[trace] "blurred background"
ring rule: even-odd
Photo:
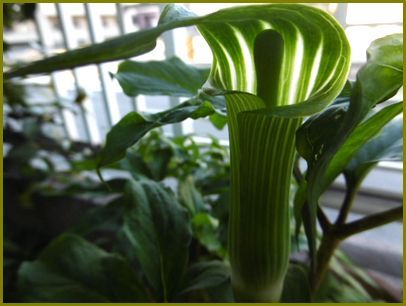
[[[113,37],[155,26],[164,5],[153,3],[37,3],[24,8],[17,4],[8,4],[4,9],[4,28],[3,32],[4,48],[3,59],[5,67],[29,62],[79,47],[100,42]],[[45,124],[41,126],[44,133],[53,139],[78,141],[85,144],[100,145],[109,129],[127,113],[134,110],[149,113],[161,111],[179,103],[181,99],[156,96],[130,98],[125,95],[117,82],[110,77],[109,72],[117,72],[118,61],[57,72],[50,75],[29,78],[30,84],[38,84],[38,88],[30,94],[29,102],[41,108],[45,96],[55,96],[64,106],[51,118],[58,124]],[[352,48],[352,64],[350,79],[354,79],[357,70],[366,60],[366,49],[373,40],[389,34],[403,32],[403,4],[397,3],[311,3],[334,16],[344,28]],[[342,246],[365,266],[370,266],[392,276],[395,282],[402,278],[402,223],[394,223],[352,238]],[[358,197],[352,218],[394,207],[403,201],[402,174],[403,168],[402,163],[387,162],[382,164],[369,175]],[[165,33],[159,40],[154,52],[135,58],[139,61],[160,60],[177,55],[187,63],[208,68],[212,59],[210,50],[196,28],[190,27]],[[193,120],[188,119],[182,123],[164,127],[164,133],[170,137],[193,133],[197,141],[206,141],[209,135],[219,138],[222,145],[228,145],[227,127],[219,131],[207,119]],[[341,200],[343,180],[339,177],[334,188],[326,193],[323,200],[332,217],[335,213],[335,209]],[[184,5],[199,15],[204,15],[222,8],[245,4],[219,3],[195,3]],[[29,131],[35,129],[35,125],[22,127],[20,122],[7,118],[2,124]],[[367,261],[369,252],[381,253],[378,261]],[[7,155],[12,145],[4,142],[3,155]],[[53,84],[53,90],[45,88],[40,84]],[[401,91],[392,100],[402,100]],[[4,109],[6,113],[10,105],[5,104]],[[351,244],[359,247],[354,249]]]

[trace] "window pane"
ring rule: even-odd
[[[366,62],[366,50],[369,46],[373,40],[377,39],[384,36],[396,33],[402,33],[403,31],[402,26],[394,25],[382,25],[378,26],[351,26],[346,29],[346,33],[348,38],[351,45],[352,53],[352,62]]]
[[[388,23],[403,23],[403,7],[401,3],[378,3],[380,4],[372,3],[349,3],[348,5],[347,16],[346,20],[347,24],[365,24]]]

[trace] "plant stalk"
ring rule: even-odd
[[[357,176],[353,176],[348,173],[344,172],[344,176],[347,188],[344,200],[335,223],[337,226],[342,225],[346,222],[349,213],[353,204],[356,195],[360,187],[364,177],[366,176],[369,170],[365,169],[365,171],[361,175]]]
[[[348,186],[347,189],[344,200],[335,223],[336,225],[340,225],[344,224],[348,216],[349,212],[351,209],[353,201],[357,192],[358,188],[356,188]]]
[[[329,229],[324,231],[323,237],[317,253],[317,261],[316,274],[311,285],[313,298],[317,292],[318,292],[328,270],[330,260],[341,241],[355,234],[393,222],[402,218],[403,211],[403,207],[402,206],[383,212],[374,214],[346,224],[335,224]]]
[[[404,207],[400,206],[395,208],[382,212],[370,215],[363,218],[346,224],[339,228],[335,231],[335,235],[341,240],[353,235],[393,222],[402,218],[403,212],[403,208]]]
[[[313,284],[311,284],[312,294],[312,298],[318,292],[327,272],[329,267],[329,263],[335,251],[339,245],[341,241],[334,235],[332,231],[328,231],[330,232],[324,234],[320,245],[318,249],[317,256],[317,263],[315,277],[313,280]]]

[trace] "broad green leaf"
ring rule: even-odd
[[[152,174],[152,179],[159,181],[165,179],[163,178],[167,177],[168,171],[169,162],[173,156],[173,152],[171,148],[167,147],[161,147],[163,148],[158,148],[155,152],[151,152],[151,153],[155,153],[151,156],[154,159],[148,160],[148,165],[150,170]],[[147,155],[146,158],[148,157]]]
[[[365,144],[362,147],[346,166],[343,172],[346,178],[347,184],[360,185],[363,179],[376,164],[381,161],[403,161],[403,118],[395,118],[385,126],[383,128],[378,135],[371,139]]]
[[[332,105],[322,112],[311,117],[305,121],[297,132],[296,145],[298,153],[312,166],[317,163],[325,147],[326,140],[334,136],[338,127],[341,123],[348,109],[348,105],[344,103]]]
[[[153,129],[164,125],[183,121],[188,118],[192,118],[195,119],[206,116],[214,112],[212,105],[208,101],[202,102],[198,99],[197,100],[191,99],[169,110],[154,114],[146,114],[142,115],[138,113],[134,112],[129,113],[118,122],[107,134],[106,143],[100,155],[98,163],[99,168],[117,161],[124,157],[128,148],[132,146],[149,131]]]
[[[86,236],[95,232],[96,231],[106,231],[107,229],[111,229],[116,232],[120,227],[122,223],[122,218],[125,212],[125,200],[121,197],[106,205],[99,207],[94,208],[88,212],[74,225],[67,231],[73,234],[82,236]]]
[[[345,168],[356,154],[364,155],[365,159],[369,154],[370,158],[370,162],[373,162],[375,152],[375,160],[379,160],[379,155],[380,153],[385,155],[385,152],[376,152],[377,149],[384,150],[384,148],[375,147],[375,150],[373,150],[374,145],[379,146],[376,142],[362,149],[363,153],[358,151],[370,140],[378,135],[387,124],[389,124],[392,119],[403,111],[403,102],[400,102],[386,107],[375,114],[357,126],[338,151],[331,161],[326,172],[324,183],[324,188],[327,188],[333,181]],[[398,131],[391,129],[387,129],[385,133],[380,138],[383,146],[389,145],[394,140],[398,145],[402,140],[401,126],[400,124]],[[390,147],[388,147],[388,153],[390,153]],[[392,131],[394,134],[390,135]]]
[[[224,117],[224,113],[225,103],[222,98],[215,96],[210,96],[201,91],[198,95],[172,108],[162,112],[153,114],[142,114],[134,112],[129,113],[124,117],[111,129],[107,135],[105,145],[102,150],[97,164],[98,168],[111,164],[123,158],[126,154],[126,150],[132,146],[148,132],[156,128],[169,124],[180,122],[188,118],[196,119],[208,116],[216,116],[217,126],[219,128],[225,125],[224,119],[219,119]],[[158,169],[151,169],[153,177],[159,179],[163,173],[155,170],[165,170],[158,167]],[[163,159],[163,166],[165,164]]]
[[[395,95],[403,83],[403,35],[400,33],[383,37],[374,41],[368,49],[367,52],[367,56],[368,64],[361,69],[357,76],[357,78],[362,85],[360,91],[364,99],[372,105],[385,101]],[[378,82],[380,84],[380,88],[376,86]]]
[[[353,158],[346,168],[346,172],[355,169],[363,164],[376,163],[380,161],[403,161],[403,142],[402,144],[403,136],[403,123],[402,118],[396,118],[389,122],[381,131],[377,136],[373,138],[362,147]]]
[[[132,174],[135,179],[143,178],[147,178],[158,181],[163,179],[169,175],[170,167],[170,163],[174,156],[175,152],[175,148],[172,142],[164,136],[162,132],[157,131],[153,133],[149,133],[148,137],[144,138],[144,140],[126,152],[126,156],[118,164],[121,169],[128,171]]]
[[[127,151],[124,158],[119,161],[119,167],[124,170],[128,171],[134,179],[147,179],[145,178],[153,179],[153,175],[148,165],[143,158],[136,149],[137,148],[132,148]]]
[[[188,259],[188,250],[191,237],[191,232],[188,215],[176,200],[172,193],[165,189],[160,185],[152,181],[130,181],[127,187],[127,194],[129,202],[132,207],[124,217],[124,223],[123,232],[149,283],[154,290],[156,298],[160,301],[170,301],[178,291],[182,282]]]
[[[223,262],[216,260],[211,261],[205,261],[196,263],[189,267],[186,278],[185,283],[185,287],[180,294],[181,295],[198,290],[202,290],[214,287],[216,287],[229,280],[230,276],[230,272],[229,268]]]
[[[331,160],[326,171],[322,187],[324,191],[342,171],[364,144],[377,135],[388,122],[403,111],[403,102],[399,102],[388,106],[377,112],[373,112],[373,115],[357,126],[337,151]],[[334,137],[338,126],[340,125],[348,109],[348,104],[340,103],[331,106],[320,114],[313,116],[302,125],[297,134],[297,149],[301,156],[315,165],[321,156],[326,144],[326,139]]]
[[[45,73],[93,64],[101,63],[116,60],[133,57],[152,51],[155,47],[157,38],[164,32],[177,27],[191,25],[193,24],[192,20],[188,20],[195,15],[185,10],[181,11],[172,5],[165,10],[162,15],[160,25],[154,28],[134,33],[130,33],[101,43],[78,49],[73,50],[38,61],[5,73],[3,77],[7,78],[25,76],[29,74],[34,74]],[[170,11],[176,11],[179,13],[171,21],[164,24],[162,22],[165,16],[174,15],[167,11],[172,7],[174,8]]]
[[[35,262],[24,262],[18,272],[18,284],[20,297],[26,302],[143,302],[148,301],[146,293],[128,263],[118,255],[110,254],[77,236],[65,234],[55,240],[44,250]]]
[[[136,96],[140,94],[149,95],[165,95],[185,97],[190,97],[196,95],[198,91],[207,79],[209,73],[209,69],[201,69],[186,64],[178,58],[174,57],[164,61],[153,61],[145,62],[125,61],[120,64],[117,73],[113,75],[118,81],[124,92],[129,96]]]

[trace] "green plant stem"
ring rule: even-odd
[[[404,207],[400,206],[383,212],[370,215],[358,220],[348,223],[341,227],[337,228],[334,234],[341,240],[358,233],[378,227],[395,221],[401,219],[403,214],[403,208]]]
[[[313,299],[324,279],[326,273],[328,269],[330,260],[341,241],[337,238],[335,236],[332,231],[329,231],[324,233],[321,243],[318,249],[317,256],[317,263],[315,277],[313,280],[313,284],[311,284],[312,295]]]
[[[318,207],[317,212],[317,217],[320,225],[323,231],[323,233],[325,233],[329,231],[332,225],[322,209],[320,208],[322,207]]]
[[[402,218],[403,211],[403,207],[401,206],[383,212],[370,215],[358,220],[345,224],[334,224],[329,228],[323,229],[323,237],[320,245],[318,249],[317,258],[316,276],[313,281],[312,286],[312,294],[313,298],[318,291],[328,269],[330,260],[341,241],[355,234],[393,222]]]
[[[344,224],[348,216],[350,210],[352,206],[353,201],[358,190],[359,189],[354,186],[352,187],[347,184],[347,189],[343,203],[341,207],[337,218],[335,222],[336,226]]]

